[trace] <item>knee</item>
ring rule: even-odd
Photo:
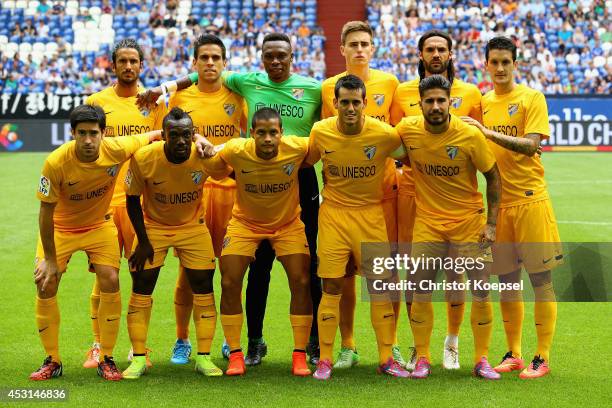
[[[499,278],[500,282],[505,283],[515,283],[520,282],[521,272],[520,268],[507,274],[499,275]]]
[[[119,289],[119,282],[118,271],[114,270],[107,273],[102,273],[97,275],[100,288],[100,291],[110,293],[117,292]]]
[[[530,280],[533,287],[539,287],[547,284],[552,282],[552,280],[551,271],[543,271],[545,272],[534,273],[529,275]]]
[[[242,287],[242,283],[237,279],[229,275],[224,275],[221,280],[222,294],[228,294],[232,295],[236,292],[241,291]]]
[[[323,291],[328,294],[333,295],[340,295],[342,292],[343,282],[343,278],[328,279],[324,278],[323,281]]]

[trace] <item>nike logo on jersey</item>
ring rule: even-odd
[[[69,180],[68,184],[69,186],[73,186],[79,183],[81,181],[71,182]]]
[[[114,112],[115,111],[110,111],[108,112],[104,112],[106,116],[107,115],[108,115]]]
[[[253,172],[256,170],[243,170],[245,169],[241,170],[241,173],[244,174],[248,174]]]
[[[329,151],[325,149],[325,151],[324,149],[325,154],[330,154],[336,152],[334,151]]]
[[[410,103],[409,106],[411,107],[419,105],[419,102],[415,103]]]
[[[412,150],[410,151],[420,149],[420,147],[409,146],[409,150]]]
[[[485,115],[490,111],[488,110],[487,110],[483,112],[483,115]]]
[[[163,183],[166,181],[162,181],[156,182],[154,180],[153,185],[158,185]]]

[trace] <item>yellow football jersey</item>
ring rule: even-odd
[[[177,164],[169,162],[164,152],[164,142],[152,144],[138,151],[130,162],[128,171],[125,181],[125,190],[127,195],[143,196],[143,212],[146,226],[179,229],[204,225],[204,212],[202,196],[204,182],[208,176],[203,160],[199,158],[192,143],[190,158],[183,163]]]
[[[470,116],[477,120],[481,121],[481,100],[482,96],[479,90],[475,85],[464,82],[458,79],[454,79],[451,88],[451,100],[450,113],[457,116]],[[420,97],[418,88],[420,80],[419,78],[400,84],[396,89],[391,108],[391,123],[395,126],[403,117],[412,116],[421,116],[422,112],[420,106]],[[414,181],[411,167],[405,166],[402,169],[402,176],[399,177],[399,187],[402,192],[409,195],[415,195]]]
[[[283,136],[279,145],[278,154],[275,158],[268,160],[261,159],[256,155],[254,138],[233,139],[226,143],[224,147],[212,161],[221,159],[234,169],[237,191],[232,216],[257,231],[268,232],[273,232],[296,219],[300,215],[298,176],[298,171],[308,152],[308,138],[293,136]]]
[[[220,145],[233,138],[241,137],[241,130],[246,134],[246,108],[242,97],[223,86],[219,91],[212,93],[201,92],[198,88],[196,83],[189,87],[174,94],[169,101],[169,109],[178,106],[189,114],[193,121],[195,132],[205,137],[214,145]],[[222,180],[216,180],[209,178],[207,182],[218,184],[230,187],[235,185],[235,181],[229,177]]]
[[[57,203],[54,214],[54,224],[56,229],[66,231],[85,230],[95,228],[110,218],[110,205],[116,181],[119,177],[119,168],[126,161],[140,148],[149,144],[149,137],[144,135],[130,138],[103,138],[101,142],[99,156],[96,161],[89,163],[84,163],[78,160],[75,150],[75,141],[71,141],[62,145],[50,154],[45,161],[40,179],[37,195],[38,199],[44,202]]]
[[[532,133],[540,134],[542,139],[548,138],[550,132],[547,105],[544,95],[540,92],[523,85],[518,85],[509,94],[498,95],[493,91],[488,92],[483,98],[482,104],[483,116],[483,124],[488,128],[508,136],[519,137]],[[511,151],[489,141],[489,145],[496,157],[502,179],[502,197],[500,206],[505,207],[540,200],[548,197],[544,175],[544,167],[538,154],[531,157]]]
[[[392,103],[393,96],[399,84],[398,80],[394,75],[375,69],[369,69],[369,79],[365,82],[366,90],[366,96],[368,103],[363,113],[369,116],[390,124],[390,110]],[[337,115],[337,111],[333,105],[335,84],[339,78],[348,75],[346,71],[333,77],[326,79],[322,85],[322,111],[321,115],[322,119]],[[396,168],[394,160],[388,159],[385,170],[383,189],[385,198],[393,197],[397,192],[397,183]]]
[[[451,115],[449,129],[442,134],[432,134],[425,129],[423,116],[413,116],[402,119],[396,128],[409,155],[416,184],[416,193],[417,215],[452,220],[461,220],[482,210],[483,206],[482,194],[478,191],[477,170],[484,173],[490,170],[495,163],[495,158],[481,132],[476,128]]]
[[[376,204],[380,204],[383,198],[383,184],[385,164],[391,153],[400,146],[401,141],[394,128],[385,123],[365,115],[365,122],[361,133],[354,135],[345,135],[337,129],[336,117],[328,118],[316,123],[311,131],[308,157],[306,163],[313,164],[322,158],[323,164],[323,173],[325,182],[322,193],[323,199],[337,206],[352,207],[358,207]]]
[[[163,104],[152,110],[148,116],[143,116],[136,104],[136,97],[121,97],[117,95],[113,86],[111,86],[101,91],[91,95],[86,100],[87,104],[100,106],[105,112],[106,116],[106,123],[105,136],[109,137],[130,136],[137,135],[154,130],[161,129],[161,126],[164,114],[164,108]],[[116,183],[111,206],[116,207],[125,207],[125,199],[124,182]],[[124,181],[128,166],[127,164],[120,168],[119,179]],[[144,92],[145,89],[139,86],[138,92]]]

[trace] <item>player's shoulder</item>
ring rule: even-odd
[[[389,132],[394,131],[394,127],[387,123],[376,118],[368,116],[366,116],[365,119],[365,125],[372,129],[372,130],[380,132]]]
[[[396,129],[405,131],[409,130],[413,130],[422,127],[423,123],[423,115],[415,115],[413,116],[409,116],[403,117],[400,121],[395,127]]]
[[[152,161],[156,161],[159,157],[159,153],[163,151],[164,142],[155,142],[141,148],[137,150],[133,157],[139,164],[148,163]],[[112,139],[118,139],[117,137]]]
[[[544,94],[540,91],[532,88],[524,84],[520,84],[515,88],[515,92],[525,101],[531,103],[535,101],[540,101],[545,100]]]
[[[453,82],[452,87],[455,88],[459,91],[464,94],[478,94],[478,96],[482,96],[481,95],[480,91],[477,86],[471,83],[465,82],[459,79],[454,79]]]
[[[337,119],[337,116],[332,116],[327,118],[326,118],[319,121],[315,122],[312,128],[311,132],[322,131],[331,129],[335,128]]]
[[[373,80],[379,82],[391,82],[395,84],[399,84],[399,81],[395,75],[391,73],[376,69],[371,68],[370,71],[370,80]]]
[[[451,114],[451,126],[455,129],[456,133],[462,136],[467,140],[472,140],[475,138],[484,140],[486,138],[481,131],[475,126],[469,124],[465,122],[459,117]]]
[[[250,141],[255,140],[252,138],[245,138],[240,137],[236,138],[233,138],[227,141],[224,145],[223,150],[227,152],[228,151],[236,152],[245,147],[248,143]]]
[[[71,161],[74,155],[75,144],[74,140],[68,142],[63,144],[54,150],[49,154],[45,160],[48,165],[54,168],[59,168]]]
[[[345,71],[330,77],[329,77],[322,82],[322,88],[326,90],[328,89],[332,89],[334,88],[337,81],[342,77],[347,75],[347,71]]]
[[[418,93],[419,80],[420,79],[416,78],[415,79],[401,83],[398,85],[397,90],[398,93],[414,93],[414,92]]]
[[[288,135],[281,138],[281,142],[285,149],[292,151],[304,152],[307,150],[309,138],[305,137],[301,137],[292,135]]]
[[[322,85],[319,81],[313,78],[297,74],[293,74],[290,78],[290,84],[296,86],[303,88],[315,90],[320,90]]]
[[[112,86],[101,90],[88,96],[85,103],[91,105],[98,105],[102,103],[107,100],[112,99],[116,94]]]

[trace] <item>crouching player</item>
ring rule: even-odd
[[[447,259],[463,258],[468,276],[472,282],[487,282],[492,258],[490,246],[495,240],[495,229],[501,192],[501,182],[495,159],[483,135],[466,125],[461,119],[449,114],[451,83],[441,75],[433,75],[421,80],[419,84],[420,101],[423,116],[403,118],[396,127],[405,147],[408,151],[415,181],[417,206],[411,255],[413,259],[421,258],[423,262],[416,269],[413,280],[417,285],[414,295],[410,316],[417,357],[416,366],[410,378],[427,378],[430,373],[430,341],[433,325],[432,289],[428,282],[434,282],[441,263],[448,264]],[[488,379],[499,379],[500,375],[494,371],[488,362],[487,357],[492,330],[493,310],[487,290],[480,289],[481,285],[472,285],[472,298],[471,321],[475,344],[474,363],[474,375]],[[477,171],[483,173],[487,182],[487,198],[488,212],[484,214],[482,195],[478,192]]]
[[[106,124],[105,112],[99,107],[83,105],[74,109],[70,114],[71,132],[74,140],[63,145],[50,154],[45,162],[40,179],[37,196],[41,203],[39,218],[40,235],[36,252],[35,282],[37,286],[36,311],[36,320],[40,337],[47,356],[42,366],[29,377],[33,380],[45,380],[62,375],[63,369],[59,352],[59,331],[60,315],[56,297],[61,277],[72,254],[80,250],[86,252],[100,287],[100,301],[97,312],[100,322],[100,354],[97,373],[106,380],[120,380],[122,377],[113,360],[112,356],[118,333],[121,308],[118,273],[120,257],[116,231],[109,208],[119,169],[138,149],[159,137],[159,131],[130,138],[104,138],[103,134]]]
[[[198,353],[194,370],[207,376],[220,376],[223,372],[210,360],[210,349],[216,326],[216,312],[213,289],[213,278],[215,267],[215,258],[210,235],[205,223],[202,201],[203,185],[208,175],[203,161],[199,158],[192,142],[193,124],[189,115],[179,108],[173,108],[165,117],[163,123],[163,142],[146,147],[133,156],[125,181],[128,214],[137,236],[133,252],[129,259],[133,286],[127,316],[128,330],[134,353],[132,362],[122,375],[127,379],[138,379],[147,369],[145,353],[147,334],[152,306],[152,294],[169,247],[174,247],[183,266],[193,294],[193,317],[196,329]],[[143,195],[144,213],[139,201]]]
[[[270,108],[262,108],[253,114],[250,133],[254,137],[247,139],[233,139],[227,142],[219,153],[209,161],[230,165],[235,173],[237,193],[232,215],[223,244],[220,265],[222,277],[221,320],[226,340],[230,348],[229,364],[226,375],[242,375],[246,371],[243,354],[240,343],[243,315],[241,298],[243,281],[246,269],[253,260],[257,249],[262,240],[268,239],[287,274],[291,293],[290,318],[294,340],[292,375],[306,376],[311,374],[306,362],[306,347],[313,318],[309,271],[310,256],[303,223],[300,219],[298,180],[298,171],[308,151],[308,139],[291,136],[283,136],[281,118],[277,111]],[[228,166],[225,176],[232,171]]]

